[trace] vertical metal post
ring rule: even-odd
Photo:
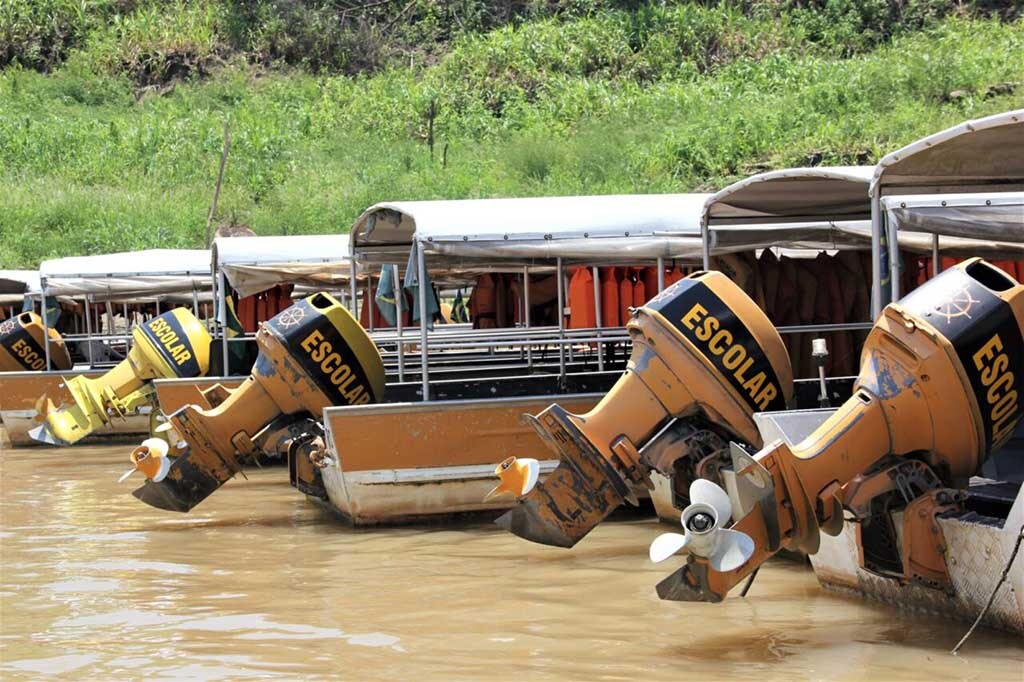
[[[41,317],[43,322],[44,334],[44,351],[47,371],[52,370],[49,330],[47,315],[46,279],[41,277]]]
[[[565,300],[563,300],[563,313],[566,303],[571,310],[571,302],[567,301],[569,286],[569,274],[563,270],[562,280],[563,286],[563,295]],[[567,344],[567,357],[569,362],[574,362],[574,353],[573,344]]]
[[[940,251],[939,236],[936,232],[932,237],[932,263],[933,277],[938,275],[941,270],[941,262]]]
[[[160,300],[158,295],[155,299],[156,315],[157,316],[161,315],[160,304]]]
[[[657,260],[657,264],[658,274],[657,279],[658,293],[664,291],[665,287],[665,277],[664,258],[660,256]]]
[[[878,189],[876,188],[874,194],[870,196],[871,216],[872,285],[871,296],[872,303],[871,307],[872,321],[877,320],[882,310],[882,273],[881,262],[882,258],[881,241],[880,202],[877,196]]]
[[[710,233],[707,213],[706,210],[702,217],[701,222],[702,261],[704,270],[710,270],[710,256],[711,252],[710,245]]]
[[[398,377],[400,382],[404,382],[404,352],[403,329],[404,293],[399,277],[399,273],[397,264],[392,264],[392,271],[394,287],[396,310],[396,322],[398,365]]]
[[[223,376],[230,376],[228,347],[229,339],[228,334],[226,297],[227,289],[226,277],[222,271],[218,275],[219,287],[218,285],[219,300],[215,301],[215,317],[220,323],[222,343],[222,368]]]
[[[523,266],[523,308],[524,306],[523,321],[526,329],[529,330],[531,326],[530,284],[529,270],[529,266]],[[532,347],[527,339],[526,356],[528,368],[532,369]]]
[[[351,301],[350,304],[350,310],[355,318],[358,320],[359,316],[357,304],[357,279],[358,265],[355,259],[351,257],[350,262],[350,274],[349,285]]]
[[[595,309],[595,323],[597,330],[596,335],[600,340],[601,334],[602,321],[601,298],[601,289],[598,266],[591,266]],[[603,344],[598,340],[597,347],[598,371],[604,371],[604,365]]]
[[[216,318],[216,308],[218,299],[218,286],[219,266],[215,258],[214,265],[211,271],[211,310],[215,318]],[[215,338],[216,328],[216,319],[214,321],[212,330],[209,325],[209,318],[204,322],[211,333],[211,338]]]
[[[122,305],[122,310],[125,322],[125,329],[126,339],[125,343],[127,351],[130,351],[132,343],[131,326],[129,318],[128,305],[125,301]],[[195,297],[195,292],[193,289],[193,293]],[[196,313],[197,319],[198,317],[198,313]]]
[[[367,278],[364,305],[367,307],[368,313],[369,332],[375,331],[375,319],[376,306],[372,283],[373,281],[372,274],[368,274]]]
[[[198,320],[199,314],[199,310],[198,293],[196,288],[193,283],[192,292],[192,308],[193,312]]]
[[[84,304],[86,328],[86,342],[89,365],[89,369],[93,369],[94,363],[94,359],[92,339],[91,306],[90,295],[86,294],[84,298]]]
[[[565,336],[564,303],[564,285],[562,257],[556,259],[556,280],[557,315],[559,330],[559,336],[560,342],[558,346],[559,352],[559,371],[560,379],[564,382],[566,375],[565,350],[564,340]]]
[[[420,318],[420,351],[421,373],[423,401],[429,401],[428,353],[427,344],[427,317],[426,304],[427,300],[426,291],[427,280],[426,275],[425,254],[421,244],[413,244],[417,251],[418,283],[418,294]]]
[[[902,267],[900,261],[900,252],[898,242],[898,227],[895,221],[891,221],[886,224],[888,239],[889,270],[891,281],[891,296],[890,301],[897,301],[901,296],[901,279],[900,275]]]

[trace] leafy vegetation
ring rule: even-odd
[[[158,246],[200,246],[221,151],[223,122],[230,122],[231,151],[217,217],[269,234],[343,231],[364,208],[383,199],[706,190],[767,167],[870,162],[894,147],[970,117],[1024,106],[1024,23],[1011,7],[996,13],[979,4],[928,0],[768,0],[740,2],[437,2],[317,3],[294,0],[155,2],[140,0],[0,0],[0,131],[0,267],[35,264],[46,257]]]

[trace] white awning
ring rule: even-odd
[[[63,258],[45,261],[41,264],[39,272],[47,296],[59,295],[68,296],[91,294],[102,300],[111,300],[144,298],[211,288],[210,252],[206,250],[187,250],[155,249],[143,251]]]
[[[38,294],[40,291],[40,279],[38,271],[28,270],[0,270],[0,295],[10,296],[15,295],[19,297],[26,295]]]
[[[883,157],[874,171],[871,187],[872,196],[879,192],[883,194],[948,191],[953,192],[974,191],[987,188],[991,191],[998,191],[993,185],[1011,186],[1014,190],[1024,188],[1024,110],[1016,110],[965,122],[912,143]]]
[[[434,263],[470,259],[466,267],[478,266],[483,262],[505,267],[563,258],[577,262],[630,262],[659,259],[698,259],[701,251],[700,213],[708,194],[670,194],[666,195],[618,195],[438,201],[385,202],[371,207],[359,217],[353,227],[353,251],[359,261],[372,264],[404,262],[414,241],[421,245]]]
[[[213,245],[214,268],[224,273],[232,287],[244,298],[282,283],[302,284],[318,288],[340,286],[349,280],[351,272],[350,244],[348,235],[297,235],[290,236],[216,238]]]
[[[1024,192],[1003,192],[999,193],[984,193],[896,196],[882,198],[882,205],[890,223],[897,226],[901,247],[906,236],[917,234],[930,243],[932,234],[940,235],[939,246],[941,251],[950,255],[976,255],[999,259],[1024,259]]]
[[[870,207],[868,189],[874,168],[870,166],[792,168],[761,173],[741,180],[720,190],[708,199],[703,210],[708,226],[775,223],[805,224],[808,228],[813,224],[821,224],[827,228],[830,221],[870,220]]]

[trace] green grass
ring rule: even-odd
[[[200,246],[219,160],[223,122],[230,120],[232,147],[217,219],[250,225],[260,234],[339,232],[369,205],[382,200],[593,193],[686,191],[716,187],[761,168],[801,165],[814,153],[827,165],[870,160],[904,143],[971,117],[1024,106],[1024,22],[1018,19],[963,18],[925,11],[942,3],[903,2],[919,14],[881,20],[870,13],[891,3],[860,3],[853,19],[839,10],[850,5],[833,1],[816,8],[781,2],[760,4],[744,13],[733,2],[709,6],[682,3],[628,10],[594,6],[452,36],[434,25],[411,60],[396,58],[354,75],[341,63],[330,69],[276,59],[268,69],[239,47],[238,19],[213,2],[182,3],[177,16],[145,15],[147,4],[126,18],[79,31],[55,66],[9,66],[0,73],[0,267],[31,266],[48,257],[140,248]],[[165,89],[160,71],[184,54],[203,68]],[[1006,82],[1022,84],[1010,95],[987,96],[989,86]],[[425,143],[431,106],[435,112],[433,156]],[[268,38],[249,26],[248,46]]]

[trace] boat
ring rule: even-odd
[[[61,319],[57,323],[65,343],[72,349],[73,368],[58,369],[49,343],[43,343],[46,363],[43,371],[0,373],[0,419],[13,446],[36,445],[29,433],[40,421],[39,407],[44,396],[59,405],[73,402],[64,381],[75,376],[100,377],[128,351],[131,320],[140,320],[176,305],[186,304],[199,314],[202,301],[209,302],[211,282],[209,252],[204,250],[157,250],[64,258],[45,261],[24,295],[44,310],[61,309]],[[150,433],[152,406],[144,405],[108,423],[90,436],[93,441],[115,438],[133,438]],[[50,332],[46,315],[42,317],[46,333]]]
[[[924,449],[906,442],[910,452],[896,451],[896,435],[869,446],[870,434],[863,434],[857,451],[841,444],[846,432],[823,432],[859,409],[856,397],[839,409],[779,411],[755,416],[766,447],[757,454],[733,447],[734,475],[726,482],[725,507],[715,518],[732,515],[734,524],[714,522],[713,531],[730,533],[714,540],[685,540],[701,504],[715,506],[715,494],[704,495],[681,513],[685,534],[652,543],[651,556],[663,559],[680,547],[689,553],[686,565],[658,584],[658,593],[665,599],[719,601],[777,547],[773,540],[747,545],[741,535],[778,527],[767,510],[785,502],[799,511],[799,501],[765,496],[776,474],[787,452],[801,452],[801,461],[809,461],[819,443],[825,456],[839,455],[828,448],[855,453],[891,450],[892,458],[849,479],[845,473],[832,487],[842,505],[830,508],[825,490],[816,503],[814,532],[789,534],[781,546],[805,549],[822,587],[884,604],[1024,634],[1024,554],[1016,553],[1024,533],[1024,443],[1018,387],[1022,357],[1021,314],[1016,303],[1003,308],[999,300],[1019,300],[1024,253],[1024,109],[964,123],[890,153],[872,170],[867,190],[870,224],[835,225],[831,231],[844,241],[864,234],[871,239],[872,314],[884,330],[861,370],[862,381],[879,400],[919,400],[930,392],[914,387],[937,376],[938,360],[914,361],[926,345],[922,336],[904,340],[906,375],[889,390],[876,381],[898,373],[878,349],[901,347],[884,339],[918,329],[933,329],[926,337],[959,353],[957,374],[948,376],[948,400],[929,399],[933,410],[953,409],[959,392],[976,395],[972,417],[918,415],[919,425],[899,423],[905,414],[917,414],[908,405],[893,409],[889,427],[918,439],[933,429],[948,431]],[[817,487],[813,480],[788,481],[783,495]],[[973,421],[982,424],[978,444],[964,437]],[[710,549],[721,546],[744,557],[734,561]],[[944,463],[935,472],[914,462],[931,462],[933,457]],[[879,317],[882,305],[892,302],[900,306]],[[891,469],[895,485],[879,487]],[[979,254],[993,260],[991,265],[970,258]],[[866,393],[859,400],[869,406],[873,399]],[[769,218],[766,230],[779,229]],[[754,228],[755,220],[736,229]]]

